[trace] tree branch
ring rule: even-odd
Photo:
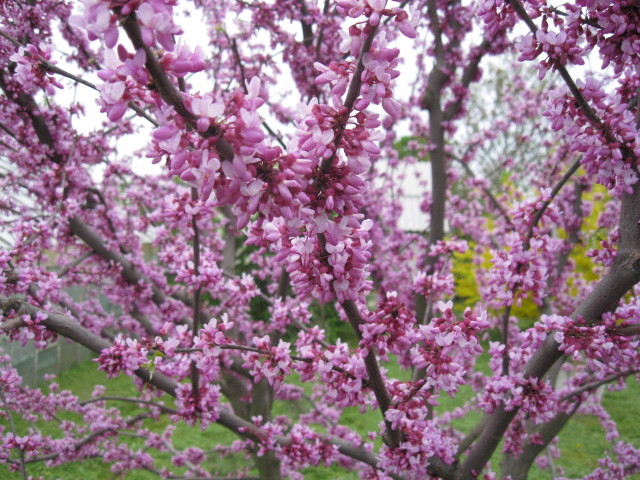
[[[2,401],[3,407],[6,413],[11,431],[13,435],[17,438],[18,436],[15,424],[10,410],[9,409],[4,390],[4,385],[0,385],[0,400]],[[17,446],[19,461],[20,470],[23,480],[27,480],[27,474],[26,470],[24,450],[19,443]]]
[[[150,285],[152,292],[152,300],[159,306],[163,304],[166,300],[166,295],[159,287],[130,263],[122,254],[109,250],[105,245],[101,237],[79,218],[75,216],[69,219],[69,225],[72,232],[82,240],[98,255],[104,259],[118,264],[122,267],[121,274],[124,279],[133,285],[137,285],[141,283],[145,283]]]
[[[617,380],[621,378],[640,373],[640,370],[634,369],[630,370],[609,376],[601,380],[597,381],[584,385],[569,393],[565,395],[561,398],[562,401],[566,401],[571,399],[584,393],[598,388],[602,386]]]
[[[183,98],[180,92],[168,77],[153,51],[146,45],[142,39],[142,35],[140,26],[134,14],[132,14],[123,19],[122,26],[136,50],[143,50],[146,55],[145,65],[150,75],[159,94],[166,103],[173,107],[175,111],[185,119],[190,127],[198,131],[196,124],[197,118],[185,107]],[[206,138],[214,136],[219,136],[216,143],[216,148],[222,160],[229,161],[233,159],[234,153],[231,144],[220,135],[220,131],[213,125],[205,132],[199,133]],[[119,14],[118,7],[114,11]]]
[[[369,33],[363,42],[355,69],[352,76],[352,79],[348,88],[345,100],[343,105],[346,110],[344,116],[335,128],[334,149],[333,154],[329,157],[323,160],[320,166],[320,171],[325,174],[329,172],[336,156],[342,139],[345,128],[354,104],[360,92],[362,84],[362,75],[364,71],[364,55],[368,53],[371,47],[378,30],[378,26],[375,26]]]
[[[489,188],[483,186],[482,190],[485,194],[491,203],[498,211],[507,224],[513,229],[515,228],[513,223],[506,210],[493,194]],[[463,168],[468,175],[472,178],[477,178],[473,171],[469,166],[469,165],[457,157],[456,159]]]
[[[612,267],[605,277],[601,280],[571,315],[573,319],[580,317],[590,324],[598,323],[604,313],[613,311],[624,294],[640,280],[640,227],[637,220],[640,216],[640,183],[635,183],[631,194],[623,193],[619,226],[620,236],[618,253]],[[490,417],[486,427],[464,462],[456,470],[455,480],[467,480],[482,471],[519,409],[517,407],[507,412],[502,404]],[[533,355],[526,365],[523,372],[525,378],[542,378],[555,362],[563,353],[558,349],[559,345],[554,339],[552,335],[548,335],[542,345]]]
[[[179,412],[174,409],[158,403],[152,401],[134,398],[125,397],[117,396],[101,396],[98,397],[79,402],[80,405],[85,405],[105,401],[115,401],[131,403],[148,405],[160,409],[161,413],[171,414],[175,414]]]
[[[87,330],[66,316],[55,313],[47,312],[26,302],[20,302],[16,315],[28,314],[33,318],[40,312],[46,313],[48,317],[40,322],[45,327],[88,348],[97,353],[111,346],[110,342]],[[260,442],[262,438],[268,438],[268,434],[252,423],[242,419],[225,408],[221,407],[217,423],[227,428],[242,437]],[[374,454],[345,440],[323,435],[329,443],[337,446],[340,453],[373,467],[377,469],[378,459]],[[150,373],[146,368],[139,368],[134,374],[147,383],[170,395],[175,397],[178,385],[176,381],[158,372]],[[4,311],[7,304],[16,305],[16,299],[0,295],[0,310]],[[286,436],[279,435],[274,438],[278,444],[284,446],[291,444],[292,440]],[[395,480],[404,480],[404,476],[392,475]]]
[[[549,206],[565,184],[566,184],[571,177],[579,168],[581,163],[579,158],[572,163],[572,164],[552,190],[547,200],[543,202],[542,206],[538,209],[536,209],[527,231],[526,238],[525,250],[528,250],[529,246],[529,242],[533,236],[533,231],[534,229],[542,218],[545,212]]]

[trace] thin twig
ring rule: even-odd
[[[234,350],[255,353],[269,357],[273,356],[270,352],[259,349],[260,348],[234,344],[228,344],[224,345],[215,345],[222,350]],[[173,351],[176,353],[199,353],[203,351],[203,348],[177,348]],[[331,367],[333,371],[340,373],[352,379],[359,379],[359,378],[340,367],[335,366]],[[314,363],[314,359],[293,355],[288,356],[293,360],[310,364]],[[365,379],[360,379],[364,387],[370,387],[370,382]]]
[[[635,369],[612,375],[601,380],[584,385],[569,393],[565,395],[561,398],[561,401],[566,401],[574,397],[586,392],[596,389],[601,386],[614,381],[620,378],[636,374],[640,372],[638,369]]]
[[[102,396],[79,402],[79,405],[85,405],[98,402],[105,401],[116,401],[147,405],[158,408],[162,411],[162,413],[174,414],[178,413],[177,410],[158,403],[147,400],[132,398],[116,396]]]
[[[72,270],[94,254],[95,252],[92,250],[90,250],[67,265],[57,274],[58,278],[62,278]]]
[[[6,399],[4,387],[3,385],[0,385],[0,400],[2,401],[4,409],[7,415],[11,431],[16,439],[18,436],[14,421]],[[23,480],[27,480],[27,474],[26,469],[24,452],[22,447],[18,441],[17,443],[17,448],[19,456],[20,464],[20,469]]]
[[[193,253],[194,275],[199,280],[200,273],[200,231],[197,224],[198,214],[192,215],[192,227],[194,235],[193,240]],[[193,323],[192,330],[193,338],[197,337],[200,327],[201,304],[202,282],[198,280],[197,285],[195,286],[193,302]],[[191,361],[191,372],[192,394],[197,401],[199,398],[199,371],[195,360]],[[198,200],[199,196],[196,188],[191,187],[191,198],[194,202]]]
[[[509,226],[514,230],[515,227],[505,208],[504,208],[493,194],[489,188],[483,186],[482,190],[489,199],[490,201],[499,212]],[[462,166],[466,173],[472,178],[477,178],[472,170],[467,163],[456,157],[454,157]]]
[[[77,83],[81,84],[96,91],[99,91],[98,87],[94,84],[53,64],[45,60],[41,60],[40,63],[41,68],[52,73],[54,73],[72,80]],[[128,102],[128,107],[134,111],[138,115],[157,127],[159,126],[159,123],[145,112],[133,102]],[[0,31],[0,36],[6,39],[19,48],[25,46],[1,30]]]
[[[562,188],[568,181],[571,177],[580,167],[580,159],[576,159],[563,176],[554,187],[551,192],[548,199],[543,204],[540,208],[536,210],[527,231],[526,238],[525,250],[529,249],[529,242],[533,236],[533,230],[537,225],[543,216],[545,212],[554,199]]]

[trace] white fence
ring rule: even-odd
[[[87,361],[94,356],[93,352],[75,343],[68,343],[66,339],[59,339],[43,350],[36,349],[31,341],[24,347],[18,342],[10,342],[5,338],[0,338],[0,347],[4,354],[8,354],[11,358],[11,362],[23,379],[24,383],[32,387],[36,386],[43,381],[44,374],[52,374],[59,375],[61,371],[81,362]]]

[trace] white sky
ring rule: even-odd
[[[426,227],[426,216],[418,210],[424,189],[419,179],[426,179],[429,183],[430,175],[429,163],[423,162],[416,165],[408,166],[401,188],[405,191],[406,207],[399,223],[404,227],[419,230]],[[86,117],[75,119],[74,126],[83,134],[102,128],[102,123],[106,121],[106,115],[99,112],[99,107],[96,103],[98,93],[82,85],[74,85],[72,81],[63,78],[59,80],[66,88],[55,99],[62,104],[78,101],[83,104],[86,110]],[[149,136],[153,128],[144,119],[136,119],[135,123],[141,127],[140,133],[112,139],[116,144],[117,155],[132,156],[132,167],[135,172],[142,175],[159,173],[165,168],[161,165],[154,165],[144,155]],[[411,39],[401,36],[390,45],[400,47],[402,60],[400,68],[402,74],[398,80],[407,79],[409,83],[414,79],[417,72],[416,65],[416,50]],[[202,38],[208,38],[202,16],[179,16],[177,21],[184,30],[181,40],[189,46],[194,47],[202,42]],[[101,83],[97,76],[78,72],[77,67],[66,63],[62,54],[57,65],[75,74],[80,73],[88,80],[94,83]],[[196,75],[189,78],[196,90],[206,91],[211,85],[203,75]],[[396,98],[407,97],[411,90],[408,84],[397,83],[394,92]],[[283,85],[280,92],[274,92],[275,95],[288,91],[296,91],[293,82],[287,83],[287,76],[283,75]],[[266,107],[259,111],[271,125],[279,125],[276,121],[270,117]],[[589,57],[587,67],[590,71],[592,66],[599,70],[599,60]],[[400,123],[398,139],[409,133],[407,126]],[[100,182],[103,167],[97,167],[93,173],[95,181]],[[132,50],[125,35],[121,33],[120,41]],[[64,41],[59,37],[55,39],[57,45],[65,45]],[[300,27],[292,25],[296,34],[301,36]],[[235,30],[234,25],[224,25],[231,33]],[[298,98],[291,98],[292,108],[297,102]],[[519,34],[527,33],[522,24],[522,30],[518,30]],[[285,134],[292,129],[288,127],[283,129]]]

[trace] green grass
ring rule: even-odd
[[[108,388],[104,395],[131,397],[136,396],[137,390],[130,378],[123,375],[109,380],[104,373],[98,370],[95,362],[86,362],[63,372],[58,379],[62,389],[71,390],[82,400],[90,398],[95,384],[103,385]],[[157,419],[150,419],[143,422],[143,426],[157,432],[161,432],[172,423],[176,428],[173,438],[174,447],[180,450],[190,446],[198,447],[204,450],[210,450],[219,445],[228,445],[239,437],[218,424],[211,425],[204,431],[197,427],[193,428],[182,422],[175,423],[168,416],[164,415]],[[66,480],[113,480],[115,475],[110,471],[111,465],[103,462],[99,457],[79,463],[72,463],[54,467],[48,467],[41,463],[27,464],[27,473],[37,478],[40,474],[47,480],[57,479]],[[222,475],[228,472],[235,472],[247,466],[247,462],[243,455],[235,454],[223,457],[218,457],[204,464],[211,472],[219,471]],[[116,401],[107,401],[107,407],[117,407],[122,413],[123,417],[136,415],[142,412],[135,404]],[[166,467],[179,472],[179,469],[171,465],[170,453],[154,451],[150,452],[156,460],[154,467],[158,469]],[[131,480],[158,480],[158,475],[145,471],[133,471],[120,478]],[[57,423],[40,421],[36,424],[43,434],[61,437]],[[23,419],[13,416],[18,434],[23,435],[27,433],[29,426]],[[144,449],[143,439],[125,437],[125,442],[133,449]],[[0,465],[0,479],[18,478],[19,474],[9,473],[5,466]],[[61,420],[78,420],[80,415],[69,412],[63,412],[57,416]],[[167,395],[159,399],[169,406],[173,406],[173,399]],[[6,426],[6,421],[0,421],[1,425]]]
[[[576,415],[558,437],[562,455],[555,462],[556,466],[563,469],[566,477],[582,477],[597,467],[597,460],[610,450],[611,446],[606,442],[602,428],[597,419],[591,416]],[[134,396],[137,392],[130,378],[123,376],[110,380],[101,372],[97,371],[95,362],[87,362],[64,372],[58,379],[62,389],[72,390],[81,399],[89,399],[95,384],[101,384],[107,387],[106,395],[121,396]],[[632,443],[635,447],[640,447],[640,420],[637,415],[637,400],[640,396],[640,386],[635,379],[630,379],[626,390],[618,392],[605,392],[603,403],[618,425],[622,440]],[[42,464],[28,464],[28,474],[36,477],[41,475],[46,479],[74,480],[79,479],[111,480],[115,476],[101,459],[91,459],[81,463],[67,464],[57,467],[47,467]],[[205,431],[177,422],[173,442],[178,450],[192,445],[208,451],[218,445],[228,445],[238,438],[233,434],[219,425],[211,425]],[[363,415],[359,408],[346,408],[341,421],[364,436],[371,431],[377,431],[381,417],[378,412],[369,410]],[[245,468],[249,463],[243,455],[233,454],[225,457],[210,456],[204,468],[223,474]],[[356,473],[346,471],[336,466],[307,469],[303,472],[307,480],[357,479]],[[436,409],[436,414],[458,407],[473,399],[471,388],[464,385],[454,400],[444,395]],[[466,433],[473,427],[480,417],[479,413],[473,412],[465,417],[452,422],[454,427]],[[290,415],[307,406],[303,401],[298,408],[292,408],[289,403],[275,402],[273,415]],[[144,426],[161,433],[173,421],[166,415],[157,420],[145,420]],[[155,468],[168,467],[175,471],[181,471],[170,464],[170,454],[153,451],[152,455],[156,458]],[[132,416],[141,412],[136,405],[110,401],[107,406],[117,406],[125,416]],[[158,477],[146,471],[136,471],[125,474],[124,479],[137,480],[157,479]],[[39,421],[37,425],[43,434],[60,435],[56,423]],[[528,478],[532,480],[548,480],[551,473],[533,467]],[[407,374],[394,363],[384,364],[389,371],[389,375],[406,379]],[[15,418],[18,435],[25,435],[30,425],[19,418]],[[132,448],[143,448],[143,440],[128,437],[125,442]],[[0,465],[0,479],[18,478],[17,474],[11,473],[4,467]],[[78,414],[63,411],[58,417],[62,420],[78,419]],[[494,468],[498,467],[501,455],[497,452],[492,461]],[[165,396],[161,399],[168,405],[173,405],[173,400]],[[486,358],[482,357],[480,369],[486,369]]]

